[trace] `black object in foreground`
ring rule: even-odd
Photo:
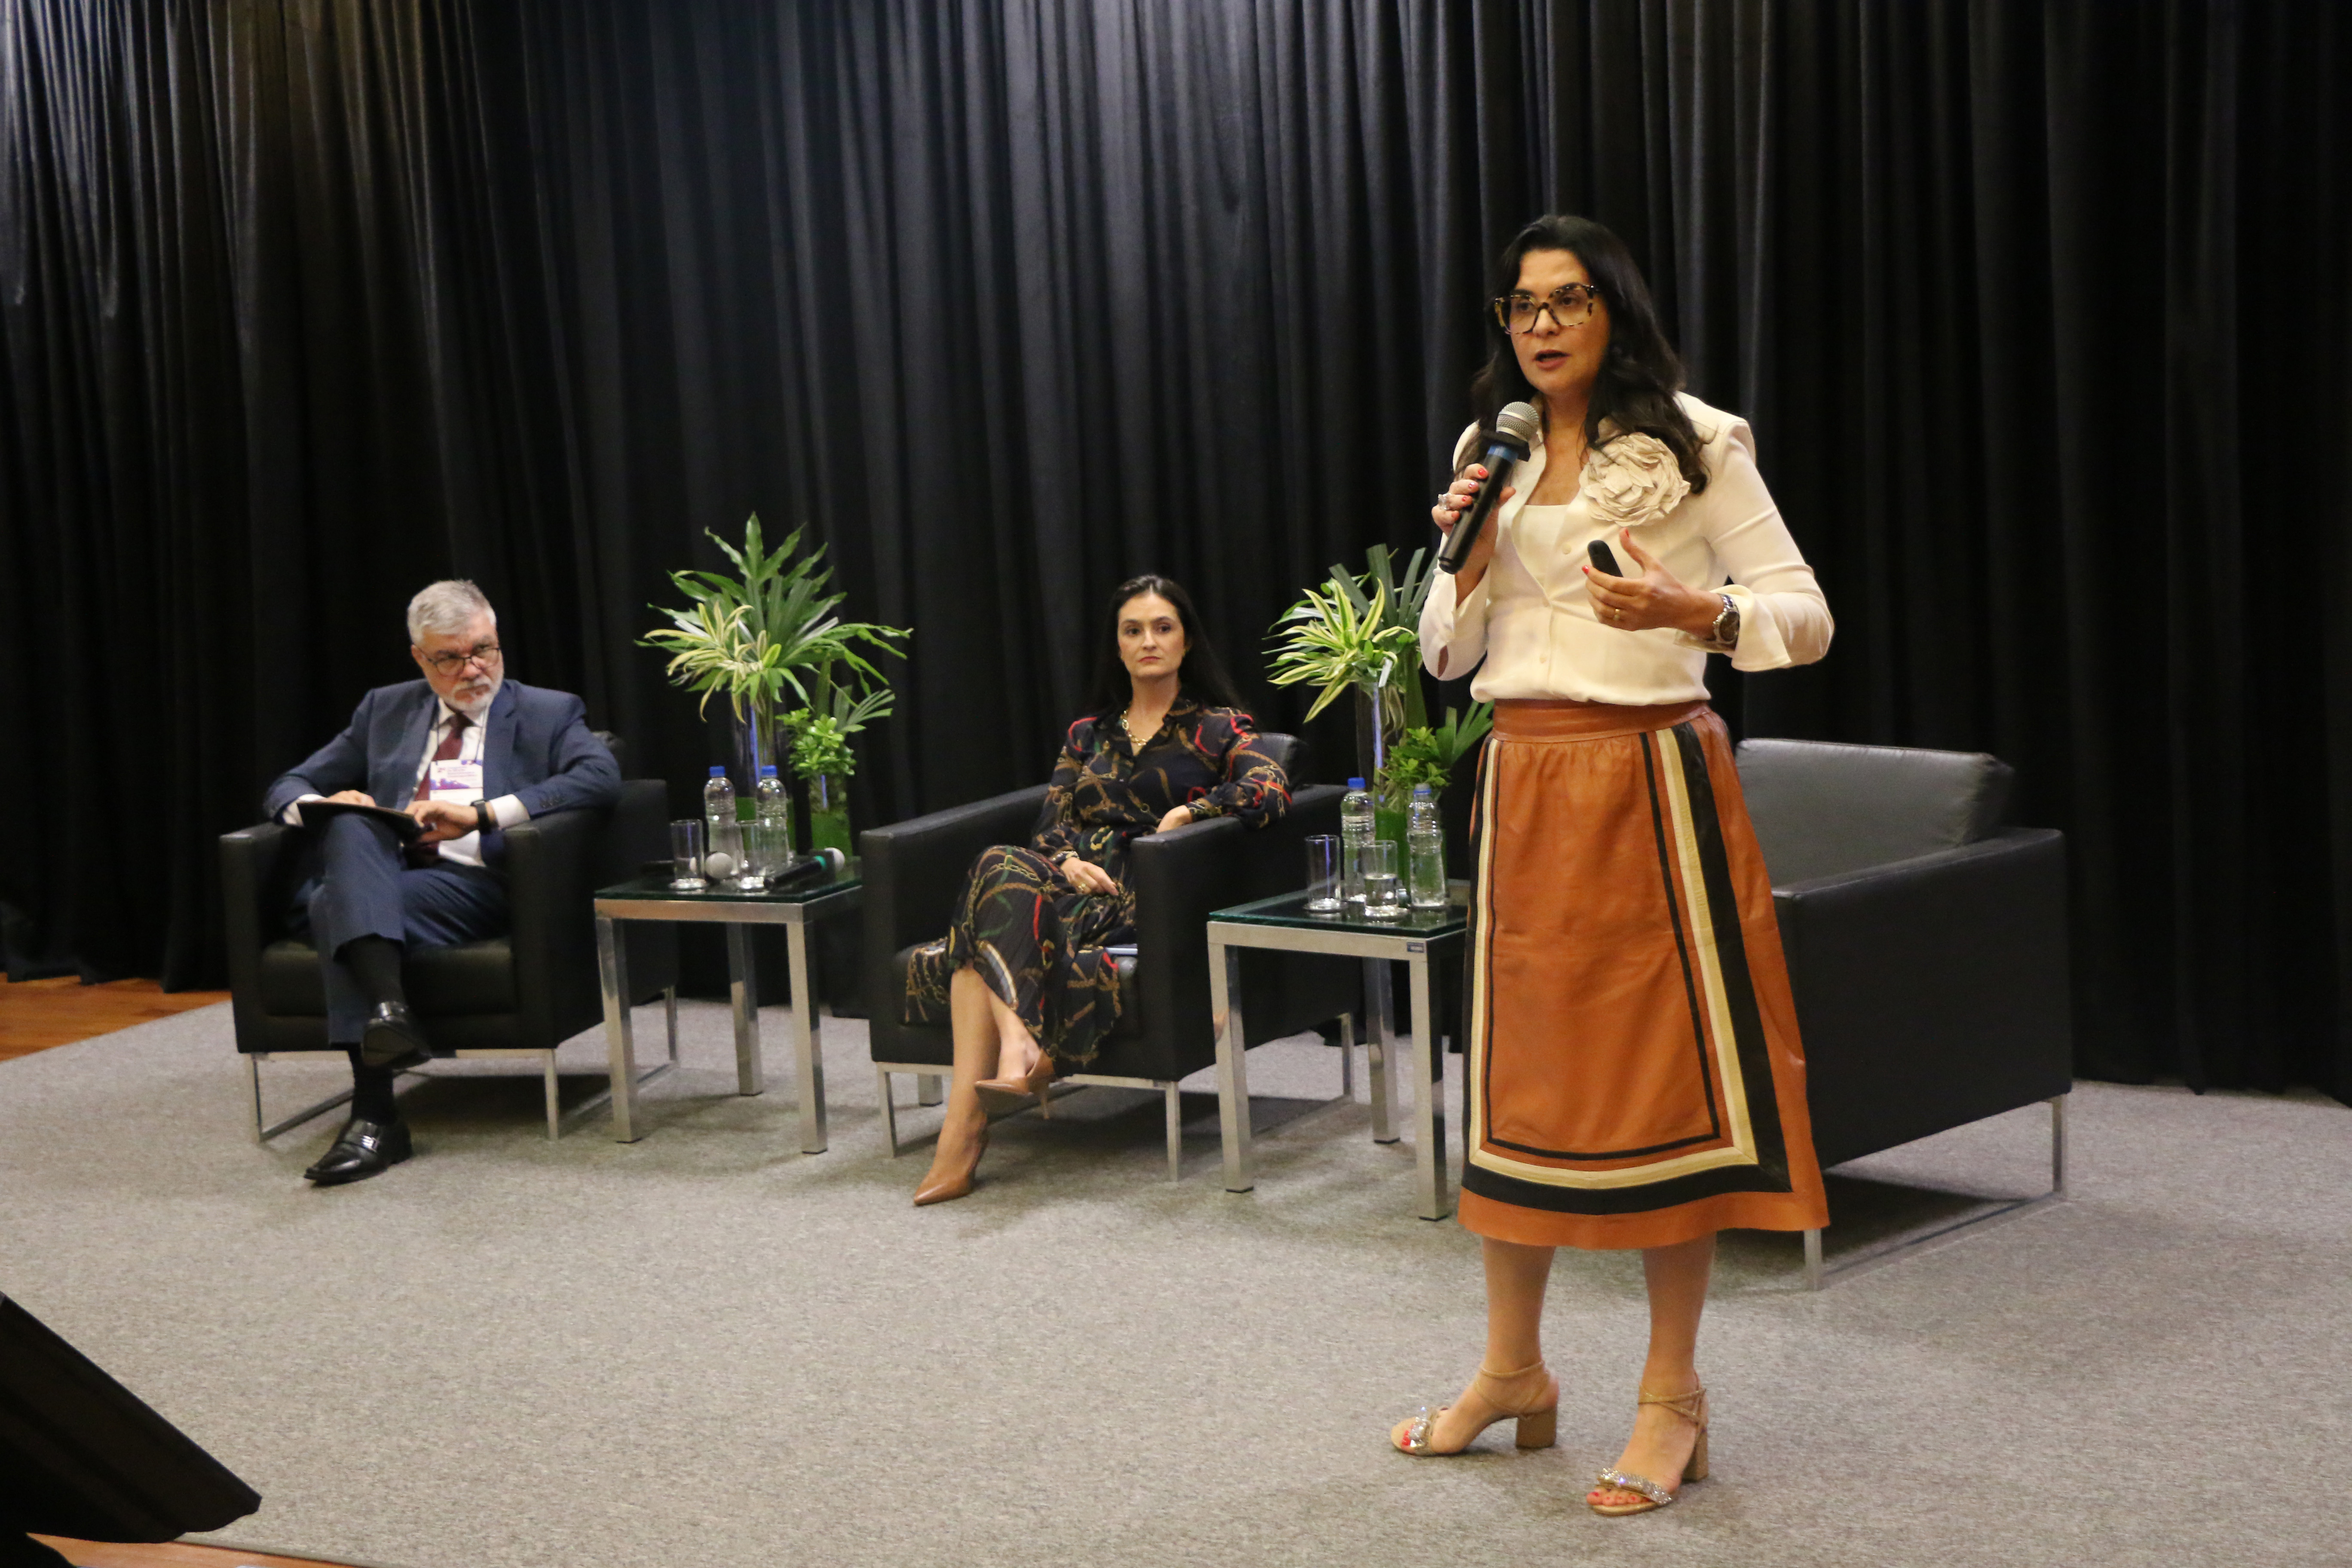
[[[404,844],[418,839],[424,832],[423,825],[405,812],[378,805],[362,805],[356,803],[327,800],[299,802],[299,814],[304,826],[322,828],[332,816],[344,814],[358,814],[383,822]]]
[[[257,1510],[261,1497],[184,1434],[17,1304],[0,1295],[0,1534],[49,1534],[101,1542],[152,1542],[174,1540],[189,1531],[216,1530]]]

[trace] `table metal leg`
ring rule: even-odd
[[[825,1152],[828,1145],[823,1061],[816,1016],[816,999],[808,960],[808,932],[805,924],[793,923],[786,927],[802,1137],[802,1152],[810,1155]]]
[[[1339,1020],[1342,1068],[1342,1099],[1352,1102],[1355,1090],[1355,1046],[1352,1015],[1342,1015]]]
[[[614,1136],[619,1142],[634,1142],[643,1135],[637,1122],[637,1089],[631,1014],[625,999],[628,993],[625,949],[614,918],[600,915],[596,919],[596,937],[609,1056],[610,1094]]]
[[[733,1016],[740,1095],[759,1095],[763,1089],[759,1026],[757,981],[751,929],[742,923],[730,923],[726,926],[730,972],[730,989]]]
[[[1367,1050],[1375,1142],[1391,1143],[1399,1140],[1396,1114],[1394,1068],[1395,1028],[1388,959],[1365,959],[1365,983],[1368,1019]]]
[[[1407,957],[1415,1068],[1416,1184],[1422,1195],[1421,1217],[1435,1221],[1446,1217],[1452,1211],[1446,1143],[1446,1121],[1444,1069],[1444,1062],[1433,1021],[1427,955],[1423,943],[1412,943]]]
[[[2066,1143],[2067,1125],[2066,1117],[2068,1095],[2063,1094],[2050,1100],[2052,1142],[2052,1194],[2063,1199],[2067,1194],[2067,1152]]]
[[[1240,1008],[1241,988],[1240,952],[1213,934],[1209,938],[1209,963],[1213,1014],[1217,1026],[1216,1054],[1225,1189],[1230,1192],[1249,1191],[1255,1186],[1251,1121],[1246,1076],[1244,1025]]]

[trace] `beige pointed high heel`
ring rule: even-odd
[[[992,1112],[1006,1111],[1015,1108],[1019,1100],[1034,1097],[1038,1100],[1041,1117],[1050,1119],[1050,1096],[1046,1090],[1055,1074],[1054,1058],[1041,1050],[1038,1059],[1027,1074],[1018,1078],[1002,1078],[980,1080],[976,1086],[981,1092],[983,1102]]]
[[[1644,1477],[1613,1468],[1600,1472],[1593,1492],[1611,1489],[1636,1494],[1643,1501],[1602,1504],[1589,1494],[1586,1501],[1595,1513],[1612,1518],[1654,1510],[1673,1503],[1680,1493]],[[1702,1386],[1681,1395],[1640,1394],[1636,1405],[1655,1405],[1665,1406],[1698,1429],[1692,1455],[1682,1471],[1681,1483],[1706,1480],[1709,1472],[1706,1389]]]
[[[976,1170],[989,1142],[988,1131],[984,1124],[974,1137],[971,1156],[961,1170],[919,1186],[913,1199],[914,1206],[929,1206],[969,1195],[976,1184]]]
[[[1425,1406],[1412,1418],[1402,1437],[1391,1431],[1391,1443],[1399,1451],[1415,1457],[1447,1457],[1464,1452],[1487,1426],[1505,1419],[1515,1420],[1517,1447],[1523,1449],[1550,1448],[1556,1442],[1559,1388],[1556,1377],[1547,1377],[1547,1399],[1538,1406],[1518,1410],[1508,1409],[1488,1394],[1489,1403],[1497,1405],[1497,1414],[1467,1437],[1461,1447],[1436,1451],[1430,1442],[1434,1422],[1452,1406],[1442,1406],[1433,1412]],[[1482,1383],[1499,1385],[1544,1368],[1540,1361],[1528,1367],[1498,1374],[1481,1367],[1472,1381],[1474,1388]]]

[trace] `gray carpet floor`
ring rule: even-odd
[[[521,1565],[1466,1564],[2307,1564],[2352,1563],[2346,1347],[2352,1340],[2352,1114],[2330,1101],[2085,1085],[2074,1095],[2073,1199],[1801,1291],[1794,1237],[1727,1237],[1702,1356],[1716,1406],[1715,1477],[1664,1514],[1603,1521],[1579,1500],[1626,1431],[1643,1325],[1637,1258],[1562,1255],[1546,1328],[1564,1395],[1557,1449],[1520,1455],[1497,1428],[1466,1458],[1412,1461],[1386,1448],[1386,1423],[1452,1394],[1478,1357],[1482,1300],[1474,1237],[1411,1215],[1411,1145],[1374,1146],[1366,1105],[1337,1102],[1336,1053],[1302,1040],[1253,1053],[1262,1173],[1255,1194],[1222,1192],[1211,1085],[1189,1095],[1185,1180],[1166,1184],[1156,1098],[1099,1089],[1001,1124],[973,1198],[919,1212],[908,1201],[928,1151],[887,1160],[860,1024],[827,1024],[832,1151],[800,1156],[785,1016],[768,1014],[770,1093],[734,1098],[725,1012],[686,1008],[686,1069],[654,1087],[652,1135],[618,1146],[598,1115],[546,1142],[535,1080],[445,1064],[406,1097],[421,1154],[383,1179],[324,1192],[299,1180],[336,1121],[254,1146],[225,1005],[0,1065],[0,1284],[253,1483],[266,1503],[222,1540],[411,1568]],[[2046,1185],[2046,1115],[2027,1110],[1893,1152],[1832,1176],[1832,1258]],[[271,1095],[287,1107],[335,1087],[331,1068],[272,1068]],[[584,1073],[600,1060],[593,1037],[566,1047]]]

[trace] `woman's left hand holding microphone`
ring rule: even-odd
[[[1616,577],[1587,564],[1583,569],[1597,620],[1614,629],[1633,631],[1664,627],[1704,637],[1709,634],[1723,607],[1720,596],[1691,588],[1680,582],[1634,540],[1629,529],[1620,529],[1621,548],[1643,572],[1639,577]]]

